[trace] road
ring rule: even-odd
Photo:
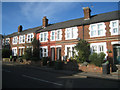
[[[120,85],[118,82],[119,81],[113,80],[99,79],[91,78],[84,76],[78,76],[74,75],[70,76],[63,74],[54,73],[41,70],[33,68],[34,67],[27,68],[29,67],[23,66],[19,66],[7,65],[3,65],[2,70],[2,86],[3,90],[5,88],[118,88]]]

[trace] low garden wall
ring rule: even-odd
[[[102,73],[102,67],[99,67],[92,64],[88,64],[87,66],[83,66],[82,64],[78,64],[79,68],[79,70],[86,72],[93,72],[98,73]]]

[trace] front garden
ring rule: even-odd
[[[75,47],[76,51],[77,49],[78,54],[73,57],[69,58],[65,58],[67,59],[63,61],[59,60],[55,61],[50,61],[52,60],[48,57],[44,57],[40,59],[39,56],[39,46],[38,42],[39,43],[36,39],[37,38],[35,38],[32,43],[33,47],[33,51],[29,48],[26,49],[24,55],[21,57],[17,56],[13,57],[10,55],[12,55],[12,51],[4,49],[3,50],[2,52],[3,58],[9,58],[9,61],[15,61],[25,64],[30,64],[40,66],[45,66],[56,69],[57,70],[63,70],[61,69],[67,70],[78,71],[91,72],[95,72],[102,73],[102,65],[105,61],[104,62],[105,54],[106,53],[100,52],[102,53],[98,53],[98,54],[93,52],[92,54],[90,51],[90,44],[83,40],[80,40],[76,46]]]

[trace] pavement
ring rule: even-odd
[[[8,65],[23,65],[28,68],[38,69],[41,70],[54,73],[59,73],[69,75],[82,76],[87,76],[89,78],[97,78],[95,79],[99,78],[103,79],[116,80],[120,80],[120,71],[119,73],[115,73],[114,75],[114,73],[110,74],[103,74],[99,73],[87,72],[76,71],[64,70],[55,70],[54,68],[50,68],[46,66],[41,66],[43,67],[32,65],[26,65],[14,62],[3,62],[3,64]]]

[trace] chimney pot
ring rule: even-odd
[[[21,32],[22,32],[22,25],[19,25],[18,28],[18,33]]]
[[[48,20],[45,15],[43,18],[42,24],[44,25],[42,25],[43,27],[44,28],[48,26]]]
[[[86,20],[90,19],[91,13],[91,11],[89,7],[83,7],[84,15],[84,19]]]

